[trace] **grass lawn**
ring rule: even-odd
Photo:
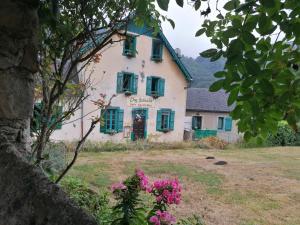
[[[172,209],[178,217],[185,217],[194,214],[202,216],[206,224],[217,225],[269,225],[273,224],[300,225],[300,148],[292,147],[286,148],[244,149],[240,150],[204,150],[200,149],[186,150],[162,150],[94,153],[81,153],[77,163],[70,172],[70,175],[79,177],[91,184],[93,188],[107,191],[111,183],[123,180],[134,172],[135,168],[142,168],[152,181],[157,178],[169,178],[178,177],[183,185],[183,203]],[[227,165],[215,165],[214,163],[221,160],[226,161]],[[206,159],[207,156],[212,156],[216,159]]]

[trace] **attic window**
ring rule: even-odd
[[[128,35],[124,41],[123,51],[123,55],[125,55],[129,57],[135,57],[136,51],[136,37]]]
[[[161,41],[157,39],[153,39],[152,42],[152,54],[151,59],[154,61],[162,61],[162,55],[163,45]]]

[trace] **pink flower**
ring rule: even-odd
[[[154,215],[156,216],[153,216],[148,220],[155,225],[161,225],[160,221],[158,217],[159,216]]]
[[[170,225],[175,224],[176,220],[176,218],[172,215],[166,211],[162,211],[158,210],[156,213],[156,215],[152,216],[149,221],[155,225]]]
[[[128,188],[121,182],[120,183],[116,183],[111,186],[111,191],[114,192],[117,190],[124,190]]]
[[[148,190],[148,185],[149,183],[148,178],[144,173],[142,170],[138,169],[136,171],[136,176],[139,178],[140,182],[140,188],[143,190]]]
[[[153,184],[150,192],[155,195],[157,203],[163,203],[161,202],[168,204],[179,204],[181,199],[181,186],[178,181],[178,179],[173,179],[175,180],[158,180],[153,183],[155,184]]]

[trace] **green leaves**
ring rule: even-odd
[[[262,34],[260,35],[265,35],[273,33],[276,29],[276,26],[273,25],[271,18],[266,15],[265,13],[261,13],[258,21],[258,30],[257,28],[258,33]]]
[[[226,60],[224,71],[220,71],[214,74],[215,78],[222,78],[210,86],[210,91],[217,91],[223,88],[229,94],[228,103],[230,105],[237,102],[237,110],[233,111],[235,119],[239,120],[238,124],[239,130],[245,133],[245,138],[253,137],[260,134],[265,135],[276,127],[277,121],[283,119],[284,114],[290,125],[296,128],[296,122],[300,120],[300,95],[300,22],[299,14],[300,12],[300,0],[251,0],[241,1],[243,4],[236,0],[226,0],[224,8],[227,12],[223,15],[219,15],[213,20],[206,19],[202,27],[204,27],[197,32],[196,37],[204,34],[209,37],[212,44],[216,45],[216,49],[210,49],[201,53],[201,56],[208,58],[213,61],[223,56]],[[273,116],[276,111],[276,117]]]
[[[250,45],[254,45],[255,44],[257,39],[255,37],[253,34],[247,31],[246,31],[241,34],[243,35],[241,35],[244,42],[245,43]]]
[[[201,0],[196,0],[194,6],[196,11],[200,8],[201,4]]]
[[[167,20],[168,20],[174,30],[175,27],[175,22],[173,20],[168,18]]]
[[[204,32],[205,34],[206,29],[204,28],[202,28],[198,30],[195,35],[196,37],[201,36]]]
[[[162,10],[167,11],[168,10],[169,0],[157,0],[158,5]]]
[[[245,63],[245,67],[247,72],[252,75],[259,75],[259,74],[261,70],[260,71],[260,66],[255,60],[251,59],[246,59]]]
[[[184,3],[184,0],[176,0],[177,5],[180,5],[178,6],[183,7]]]
[[[228,11],[229,11],[233,10],[237,8],[239,4],[239,1],[237,0],[232,0],[230,1],[229,1],[225,4],[223,8]]]
[[[263,6],[266,8],[271,8],[276,6],[276,0],[259,0],[259,1],[262,5]]]
[[[243,42],[239,39],[234,39],[236,40],[231,41],[227,50],[227,55],[229,58],[232,57],[237,56],[241,56],[244,48],[244,46]]]
[[[218,52],[217,49],[209,49],[199,54],[201,55],[201,56],[205,58],[211,58],[212,57]]]
[[[229,106],[233,104],[237,99],[239,92],[239,87],[237,87],[232,90],[231,91],[227,101],[227,103]]]
[[[220,90],[221,89],[222,89],[224,82],[224,80],[219,80],[215,82],[210,86],[209,90],[212,92],[216,92]]]

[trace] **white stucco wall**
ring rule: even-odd
[[[91,64],[82,76],[86,76],[91,73],[93,88],[87,91],[90,95],[89,100],[85,101],[83,107],[83,115],[87,114],[98,108],[90,101],[99,99],[99,93],[106,94],[108,98],[116,93],[117,79],[117,73],[123,71],[128,72],[132,72],[138,75],[138,90],[137,95],[132,95],[135,97],[142,97],[153,98],[146,95],[146,80],[147,76],[158,76],[165,79],[165,92],[164,96],[154,100],[148,109],[149,117],[147,121],[147,137],[153,141],[170,142],[183,140],[184,123],[186,104],[186,98],[187,92],[186,88],[188,84],[182,73],[165,47],[163,49],[162,62],[158,62],[151,61],[152,38],[144,35],[137,37],[136,44],[137,53],[135,58],[129,58],[122,55],[123,49],[123,42],[114,43],[111,47],[106,49],[101,52],[100,62]],[[157,110],[162,108],[169,108],[175,111],[175,117],[174,130],[167,133],[156,132],[156,118]],[[79,138],[81,132],[80,119],[74,123],[63,125],[63,128],[54,132],[52,138],[58,140],[73,140]],[[112,101],[111,106],[119,107],[124,110],[124,126],[132,127],[132,110],[134,107],[129,107],[128,98],[123,94],[118,94]],[[101,141],[125,141],[131,138],[124,138],[124,133],[119,133],[111,136],[111,135],[100,133],[100,126],[99,123],[89,137],[90,140]],[[100,110],[96,111],[83,118],[83,132],[85,133],[90,125],[91,118],[100,115]],[[69,121],[80,118],[80,110]],[[115,36],[113,40],[118,40],[119,36]]]
[[[186,112],[185,127],[189,130],[191,130],[192,126],[192,117],[195,116],[201,116],[202,118],[202,130],[217,130],[217,136],[222,139],[228,142],[233,143],[231,142],[235,142],[242,136],[238,133],[238,129],[235,121],[232,122],[232,129],[231,131],[219,130],[217,129],[218,123],[218,117],[224,117],[224,118],[229,116],[229,113],[206,112],[198,112],[188,111]]]

